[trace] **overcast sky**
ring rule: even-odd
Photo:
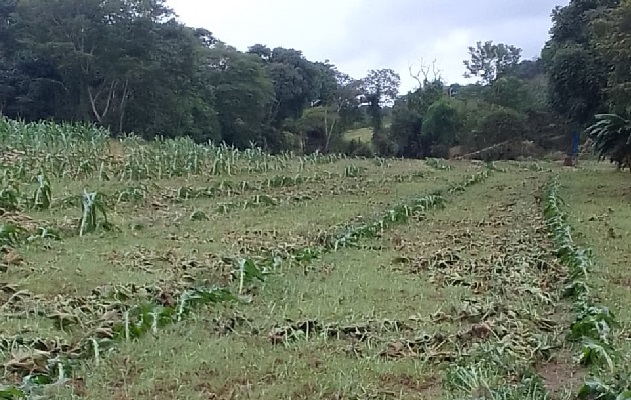
[[[167,0],[167,4],[175,10],[181,21],[190,26],[207,28],[219,39],[243,51],[257,42],[271,47],[298,48],[311,61],[329,60],[341,70],[356,78],[362,78],[369,69],[392,68],[402,76],[401,92],[405,92],[415,86],[415,82],[409,75],[410,64],[416,72],[422,63],[428,65],[435,59],[442,76],[448,83],[465,82],[463,60],[468,57],[467,48],[479,41],[491,40],[515,45],[523,49],[523,58],[537,57],[548,36],[551,10],[557,5],[566,5],[568,1],[554,0],[337,0],[307,1],[303,0]]]

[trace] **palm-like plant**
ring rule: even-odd
[[[597,122],[587,128],[587,133],[593,142],[594,151],[598,154],[601,160],[609,156],[610,162],[617,162],[618,168],[631,167],[631,121],[628,120],[616,114],[599,114],[595,116]]]

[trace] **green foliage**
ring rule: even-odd
[[[605,105],[604,90],[607,80],[607,71],[606,62],[599,58],[594,48],[598,45],[594,38],[592,23],[609,10],[617,6],[619,0],[596,0],[592,1],[572,0],[568,5],[556,7],[553,11],[552,18],[553,25],[550,31],[551,37],[541,52],[549,82],[548,100],[553,110],[580,125],[588,123],[594,113],[603,111]]]
[[[568,5],[555,7],[552,13],[552,19],[553,25],[550,31],[551,38],[546,47],[551,47],[558,44],[573,43],[580,45],[586,45],[590,40],[590,25],[592,21],[600,15],[618,4],[620,0],[570,0]]]
[[[517,77],[509,75],[497,79],[488,89],[484,94],[484,97],[487,102],[503,107],[508,108],[521,112],[526,112],[530,110],[540,110],[545,109],[545,99],[538,93],[545,93],[546,85],[536,77],[529,81],[524,80]]]
[[[373,147],[378,154],[385,155],[391,154],[391,143],[384,131],[384,128],[382,107],[393,103],[397,95],[400,84],[400,77],[397,73],[390,69],[370,70],[368,75],[360,81],[361,89],[363,96],[363,101],[368,104],[368,112],[370,116],[373,130]]]
[[[455,143],[457,134],[460,128],[461,124],[457,110],[451,101],[447,99],[441,99],[430,106],[427,111],[421,131],[422,140],[427,143],[438,144],[447,146],[451,146]]]
[[[2,223],[0,226],[0,245],[5,246],[3,245],[15,246],[19,244],[22,240],[23,236],[26,232],[26,230],[18,225],[12,224]]]
[[[294,128],[302,139],[303,145],[303,153],[310,154],[317,150],[325,153],[329,149],[340,149],[342,138],[342,133],[338,128],[339,117],[337,113],[329,107],[321,106],[306,109],[301,118],[297,120]]]
[[[346,146],[342,148],[342,152],[352,157],[374,157],[374,153],[370,144],[369,143],[362,142],[356,139],[351,139],[346,145]]]
[[[251,47],[248,52],[259,57],[271,80],[275,97],[273,110],[270,116],[274,126],[280,126],[286,118],[299,118],[304,110],[314,101],[320,97],[320,90],[325,80],[326,70],[307,60],[299,50],[280,48],[271,49],[259,44]]]
[[[598,378],[591,378],[584,383],[577,395],[577,399],[584,400],[598,399],[607,400],[627,400],[631,399],[631,380],[629,374],[619,374],[614,378],[606,382]]]
[[[444,84],[440,81],[427,82],[421,87],[398,100],[393,107],[392,123],[389,130],[389,139],[397,145],[397,155],[408,157],[422,158],[431,155],[431,147],[438,144],[448,146],[454,143],[457,133],[461,127],[460,116],[452,100],[446,98],[444,94]]]
[[[514,139],[518,139],[523,138],[526,130],[526,116],[516,110],[500,107],[494,109],[487,114],[483,116],[480,122],[479,129],[480,133],[478,138],[480,142],[488,145]]]
[[[263,145],[262,128],[268,116],[267,112],[274,99],[273,87],[263,66],[254,55],[240,53],[235,49],[223,45],[219,45],[207,51],[207,61],[209,65],[209,82],[213,85],[213,89],[216,107],[220,110],[218,117],[221,128],[221,139],[239,148],[246,148],[253,142],[259,145]]]
[[[589,137],[593,142],[594,151],[598,154],[599,158],[602,159],[609,157],[612,162],[616,162],[619,166],[625,164],[629,164],[631,157],[631,121],[625,119],[615,114],[600,114],[595,117],[596,121],[593,125],[589,126],[586,131]]]
[[[14,182],[14,184],[3,185],[0,189],[0,208],[1,208],[7,211],[14,211],[19,209],[20,205],[20,199],[21,197],[18,186]]]
[[[487,360],[465,365],[454,364],[449,367],[446,373],[444,384],[445,389],[450,393],[452,399],[463,399],[516,400],[520,399],[537,400],[549,400],[550,397],[541,378],[533,374],[526,374],[512,381],[508,381],[501,367]]]
[[[352,165],[347,165],[344,170],[344,176],[353,178],[361,176],[364,172],[364,168],[357,167],[356,165],[350,164]]]
[[[196,142],[224,143],[241,150],[256,146],[271,152],[296,151],[344,152],[348,154],[418,157],[447,154],[449,145],[473,142],[471,132],[480,128],[478,109],[486,109],[484,102],[525,113],[549,111],[541,96],[546,91],[553,111],[579,124],[586,124],[594,112],[603,112],[606,105],[622,116],[627,114],[631,90],[627,86],[631,54],[625,46],[628,31],[625,26],[631,12],[628,0],[571,1],[569,5],[554,10],[552,36],[542,53],[542,59],[520,61],[521,48],[500,43],[480,42],[469,48],[470,60],[464,61],[468,76],[479,76],[481,84],[460,87],[457,94],[448,91],[435,70],[435,79],[418,79],[420,87],[399,100],[400,75],[391,69],[371,70],[363,79],[353,79],[328,62],[309,61],[300,50],[254,44],[244,53],[216,39],[209,30],[189,28],[178,21],[164,0],[115,0],[104,3],[98,0],[56,0],[49,2],[26,0],[3,3],[0,32],[4,50],[0,59],[0,108],[4,116],[29,122],[47,120],[93,123],[118,137],[131,133],[147,139],[189,137]],[[372,147],[341,141],[343,131],[370,125],[373,129]],[[91,173],[88,161],[75,175]],[[113,179],[98,165],[100,180]],[[390,131],[385,120],[393,117]],[[443,98],[447,95],[457,97],[450,102]]]
[[[631,51],[628,44],[631,39],[631,32],[629,28],[631,21],[631,0],[622,0],[617,6],[599,14],[600,16],[593,21],[593,26],[595,52],[608,67],[607,85],[604,89],[610,109],[616,113],[627,116],[631,115],[631,88],[628,83],[631,79]]]
[[[319,104],[330,108],[341,126],[332,132],[339,132],[364,118],[358,99],[360,88],[359,82],[340,72],[332,64],[309,61],[298,50],[281,48],[269,49],[262,45],[255,45],[245,54],[217,40],[209,30],[190,28],[177,21],[173,12],[162,0],[112,0],[105,4],[98,0],[56,0],[49,2],[27,1],[12,2],[2,6],[3,53],[0,62],[0,111],[9,118],[24,118],[28,123],[45,119],[95,123],[118,136],[131,132],[148,139],[188,136],[197,142],[227,143],[241,149],[249,148],[252,143],[274,152],[294,149],[291,138],[286,138],[282,129],[286,119],[299,119],[307,108]],[[322,151],[330,150],[327,142]],[[390,90],[384,87],[384,95]]]
[[[551,106],[555,111],[580,124],[584,124],[590,120],[595,112],[602,108],[603,101],[602,94],[604,79],[600,66],[591,50],[575,45],[568,45],[555,51],[548,64],[549,87],[548,98]]]
[[[421,113],[413,108],[409,100],[410,93],[407,99],[398,100],[393,109],[392,123],[389,129],[389,137],[397,146],[397,154],[409,157],[418,157],[422,155],[421,130],[423,122],[423,117]]]
[[[427,158],[425,162],[429,166],[435,169],[440,170],[450,170],[451,166],[450,165],[445,163],[444,160],[440,159],[432,158]]]
[[[132,135],[111,143],[103,130],[81,124],[32,123],[26,124],[0,117],[0,140],[8,147],[10,156],[13,148],[20,151],[15,157],[2,159],[4,177],[0,192],[0,201],[13,202],[17,208],[22,197],[19,192],[19,188],[10,182],[17,180],[31,180],[34,172],[45,171],[52,177],[78,179],[88,178],[133,181],[155,178],[160,179],[207,174],[217,176],[234,175],[240,173],[270,172],[283,170],[295,156],[289,153],[274,155],[265,152],[259,146],[241,150],[225,145],[199,144],[188,138],[166,139],[158,138],[148,143]],[[315,153],[298,159],[301,165],[331,163],[343,157],[339,154]],[[108,154],[111,146],[120,147],[120,152],[114,156]]]

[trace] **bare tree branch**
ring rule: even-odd
[[[417,72],[413,72],[413,64],[409,63],[409,73],[412,78],[416,80],[420,88],[424,87],[427,83],[431,82],[442,81],[441,71],[436,65],[436,58],[432,61],[431,65],[426,65],[421,57],[420,62],[420,66]],[[430,71],[432,76],[430,80]],[[423,78],[421,81],[421,74]]]

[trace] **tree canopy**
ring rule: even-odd
[[[115,135],[133,132],[149,138],[157,136],[172,137],[187,135],[198,141],[222,141],[238,147],[260,145],[271,151],[288,150],[304,132],[292,132],[299,124],[294,124],[310,107],[322,107],[340,118],[329,118],[328,136],[367,120],[360,101],[361,81],[344,74],[328,63],[310,61],[298,50],[279,47],[271,49],[262,44],[254,44],[244,53],[219,40],[208,29],[188,27],[179,22],[164,0],[53,0],[44,2],[36,0],[7,0],[0,5],[0,111],[4,116],[32,121],[45,119],[90,122],[106,127]],[[397,94],[388,88],[383,95],[393,97]]]
[[[372,154],[423,157],[449,154],[449,148],[460,147],[469,152],[504,142],[527,140],[549,144],[553,135],[569,146],[568,133],[588,127],[599,114],[615,115],[627,122],[631,113],[631,46],[631,0],[571,0],[568,5],[552,10],[550,36],[539,57],[522,60],[522,50],[514,44],[479,41],[468,49],[468,59],[464,61],[464,76],[477,78],[477,83],[466,85],[447,84],[433,63],[433,77],[428,66],[412,76],[419,86],[404,94],[399,93],[401,75],[389,68],[367,70],[365,77],[350,77],[328,61],[309,61],[300,50],[255,43],[243,52],[218,39],[209,28],[184,26],[163,0],[4,0],[0,5],[0,113],[7,117],[29,121],[46,120],[89,122],[108,128],[112,135],[134,133],[148,138],[189,136],[198,141],[222,142],[241,148],[256,145],[270,151],[340,151],[352,154]],[[371,143],[346,142],[343,135],[347,130],[370,127],[372,134]],[[620,119],[599,117],[599,128],[593,138],[597,142],[607,135],[607,128]],[[627,148],[608,139],[598,152],[606,155]]]

